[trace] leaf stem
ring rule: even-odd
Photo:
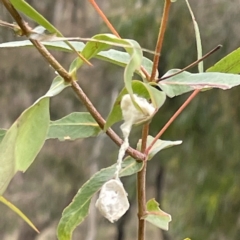
[[[15,24],[13,24],[0,20],[0,26],[11,28],[12,29],[16,29],[14,28],[19,27]]]
[[[0,202],[1,202],[11,209],[13,211],[18,215],[33,229],[38,233],[40,233],[39,231],[30,220],[28,217],[23,214],[23,212],[10,202],[2,196],[0,196]]]
[[[151,144],[148,147],[145,151],[145,155],[147,156],[152,148],[153,146],[156,142],[162,135],[173,122],[180,114],[185,108],[193,99],[200,91],[200,89],[198,89],[194,91],[182,105],[174,114],[170,119],[159,132],[155,137]]]
[[[119,38],[121,38],[121,37],[114,27],[103,12],[99,7],[95,1],[96,0],[88,0],[92,5],[97,12],[103,20],[112,33]],[[145,76],[147,80],[150,80],[150,76],[149,74],[143,66],[141,66],[141,70]]]
[[[159,33],[156,46],[155,48],[155,52],[156,54],[154,55],[152,72],[151,75],[150,79],[151,81],[155,81],[157,69],[159,64],[161,50],[162,50],[163,41],[167,24],[168,16],[169,16],[169,12],[171,4],[171,1],[169,0],[165,0],[164,8],[163,13],[163,14],[159,31]]]
[[[45,59],[58,73],[65,81],[70,83],[74,91],[86,107],[90,113],[99,125],[102,130],[104,127],[105,121],[103,118],[83,91],[76,81],[74,81],[72,77],[65,69],[51,54],[45,47],[42,43],[36,40],[29,39],[39,52]],[[15,20],[22,31],[24,35],[29,36],[32,30],[24,21],[16,9],[12,5],[8,0],[1,0],[5,7]],[[145,158],[144,154],[130,147],[129,147],[126,152],[135,159],[143,161]],[[120,147],[123,141],[111,128],[105,133]]]
[[[144,240],[145,238],[145,220],[143,219],[142,218],[146,211],[146,179],[147,161],[147,156],[144,162],[142,170],[137,174],[137,187],[138,211],[138,240]],[[149,125],[148,123],[143,126],[142,135],[142,139],[141,152],[144,153],[146,149],[147,145],[147,138],[149,130]]]
[[[117,31],[116,30],[107,18],[103,12],[96,3],[95,0],[89,0],[89,1],[100,16],[106,24],[109,29],[110,29],[113,34],[119,38],[121,38]]]

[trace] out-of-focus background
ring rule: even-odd
[[[172,215],[172,221],[168,232],[161,231],[151,225],[147,225],[147,239],[172,240],[182,239],[188,237],[194,240],[240,240],[240,108],[239,87],[229,91],[215,90],[200,93],[161,138],[168,140],[184,140],[182,145],[162,151],[148,164],[147,181],[147,198],[156,198],[161,208]],[[0,203],[0,240],[56,240],[55,231],[62,212],[85,181],[100,168],[108,166],[116,161],[118,148],[107,138],[102,135],[97,138],[67,142],[48,140],[33,164],[25,173],[18,173],[13,179],[4,196],[21,209],[35,224],[42,233],[37,234],[8,208]],[[7,128],[14,122],[21,112],[47,91],[55,74],[34,48],[0,49],[0,128]],[[239,0],[189,0],[198,22],[201,33],[204,53],[221,43],[224,47],[205,61],[205,70],[221,58],[240,46],[240,7]],[[142,47],[154,50],[164,1],[152,0],[141,0],[103,1],[97,0],[98,3],[123,38],[132,38],[138,41]],[[90,37],[98,33],[110,32],[87,0],[57,0],[47,1],[27,0],[66,36]],[[160,62],[160,76],[172,68],[182,68],[196,59],[196,46],[192,21],[184,1],[178,0],[172,7]],[[98,240],[102,239],[125,240],[136,240],[136,209],[135,176],[123,179],[132,207],[125,216],[115,224],[108,223],[93,207],[89,217],[75,231],[73,240]],[[117,94],[123,86],[123,69],[94,59],[94,68],[85,66],[78,72],[79,83],[101,113],[106,117]],[[70,88],[51,100],[51,120],[59,119],[73,111],[86,111]],[[185,95],[172,99],[168,99],[152,122],[150,134],[154,136],[189,95]],[[52,51],[53,55],[67,68],[76,55]],[[0,27],[0,43],[19,39],[10,30]],[[0,20],[14,22],[4,8],[0,3]],[[140,128],[136,127],[131,135],[131,143],[134,147],[140,135]],[[119,124],[114,128],[118,132]],[[197,68],[190,70],[197,72]],[[35,25],[28,20],[31,26]],[[152,59],[150,54],[145,55]]]

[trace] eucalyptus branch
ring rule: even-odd
[[[93,105],[92,103],[83,91],[76,81],[74,81],[72,77],[64,68],[51,54],[42,43],[36,40],[29,39],[38,51],[46,60],[58,73],[65,81],[71,83],[71,85],[76,94],[86,107],[90,113],[99,125],[102,130],[104,127],[105,121],[100,114]],[[8,0],[1,0],[5,7],[15,20],[22,31],[23,35],[29,36],[32,30],[22,18],[16,9],[12,5]],[[144,154],[130,147],[129,147],[126,152],[135,159],[144,161],[142,160],[146,159]],[[119,147],[122,143],[122,140],[111,128],[106,133]]]
[[[145,159],[145,160],[143,163],[143,167],[141,171],[137,173],[137,191],[138,197],[137,195],[138,203],[138,240],[144,240],[145,238],[145,220],[143,219],[142,218],[146,211],[146,177],[147,163],[147,159]],[[143,127],[142,132],[142,139],[141,152],[144,153],[146,149],[147,143],[147,138],[149,130],[149,124],[145,124]]]
[[[89,0],[89,1],[100,16],[106,24],[109,29],[110,29],[113,34],[119,38],[121,38],[117,31],[116,30],[107,18],[103,12],[96,3],[95,0]]]
[[[164,8],[163,13],[163,14],[160,27],[159,32],[158,38],[155,50],[156,55],[155,53],[153,61],[153,66],[151,76],[151,81],[155,81],[156,74],[159,63],[160,55],[162,49],[163,41],[167,24],[168,16],[169,16],[169,12],[171,4],[171,0],[165,0]]]

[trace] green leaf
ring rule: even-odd
[[[135,106],[141,110],[141,109],[135,101],[133,97],[132,80],[134,73],[137,69],[139,71],[141,66],[143,55],[142,50],[140,46],[136,41],[129,39],[120,39],[115,36],[116,35],[110,34],[104,34],[98,37],[97,38],[97,39],[125,45],[127,45],[130,47],[124,47],[127,52],[129,53],[130,57],[129,61],[125,68],[124,73],[124,81],[127,92],[129,93],[133,102]]]
[[[67,52],[72,52],[72,50],[66,43],[62,41],[52,42],[43,41],[42,44],[49,49],[54,50],[62,51]],[[7,48],[26,47],[34,47],[32,43],[28,40],[24,40],[20,41],[15,41],[2,43],[0,44],[0,48]],[[83,42],[69,41],[70,44],[78,51],[82,51],[85,45]]]
[[[148,160],[152,159],[158,152],[162,150],[173,146],[179,145],[183,142],[181,140],[175,141],[169,141],[158,139],[151,149],[148,156]],[[148,148],[153,141],[154,139],[155,138],[149,135],[148,134],[147,141],[147,146]],[[142,140],[140,139],[137,145],[137,149],[140,150],[141,148]]]
[[[15,8],[19,11],[23,13],[31,19],[38,23],[40,25],[47,29],[50,33],[54,33],[59,31],[47,20],[39,13],[30,5],[25,1],[23,0],[10,0],[10,1]]]
[[[213,66],[208,69],[207,68],[207,72],[217,72],[228,73],[239,74],[240,72],[240,48],[238,48],[223,58],[219,61]]]
[[[35,102],[34,104],[23,112],[6,133],[0,145],[0,195],[2,195],[9,183],[12,178],[17,171],[25,171],[30,165],[33,161],[43,145],[45,141],[48,130],[49,124],[49,97],[44,97]]]
[[[230,89],[240,84],[240,76],[235,74],[213,72],[195,73],[190,73],[185,71],[181,73],[159,82],[158,85],[169,97],[174,97],[193,90],[197,89],[201,89],[208,90],[212,88],[219,88],[225,90]],[[172,69],[167,72],[164,76],[168,76],[175,73],[179,71],[179,69]]]
[[[92,196],[98,191],[99,191],[104,183],[113,178],[116,170],[116,163],[110,167],[101,170],[94,175],[81,187],[71,203],[63,212],[62,217],[59,223],[57,232],[59,240],[70,240],[72,236],[73,231],[85,218],[88,214],[89,206]],[[127,157],[125,161],[124,161],[122,165],[122,169],[119,176],[126,176],[131,175],[141,170],[143,162],[138,162],[131,157]]]
[[[5,135],[7,131],[7,129],[0,129],[0,144]]]
[[[69,140],[74,140],[80,138],[85,138],[93,136],[97,136],[101,130],[99,126],[89,113],[76,112],[70,114],[66,116],[61,119],[55,121],[51,121],[49,126],[49,130],[46,139],[52,139],[56,138],[60,140],[60,141]],[[0,143],[7,131],[8,130],[3,129],[0,129]]]
[[[27,216],[23,214],[24,213],[20,210],[14,205],[10,202],[5,199],[4,197],[0,196],[0,202],[1,202],[7,206],[13,211],[21,217],[28,225],[38,233],[40,232],[38,230],[34,225],[29,219],[28,217],[27,219]]]
[[[141,218],[164,230],[168,230],[169,228],[169,223],[171,220],[171,216],[160,209],[159,206],[158,201],[157,203],[155,199],[150,199],[147,203],[146,207],[147,209],[147,213]]]
[[[109,45],[105,43],[92,41],[89,41],[85,46],[81,52],[84,57],[88,60],[96,56],[100,51],[105,50],[110,47],[109,46]],[[82,59],[78,58],[76,58],[72,63],[70,67],[70,72],[76,72],[82,65],[84,63]],[[94,35],[93,39],[104,39],[105,34]]]
[[[64,80],[62,77],[58,76],[56,77],[55,77],[51,85],[49,90],[48,91],[45,95],[45,96],[50,97],[56,96],[58,94],[64,89],[67,87],[71,86],[71,84],[65,81]]]
[[[122,51],[111,49],[110,50],[104,51],[99,52],[97,55],[93,56],[95,58],[112,63],[119,66],[124,67],[128,64],[130,59],[130,55],[127,53]],[[61,51],[73,52],[72,51],[71,49],[65,42],[62,41],[58,42],[42,42],[43,46],[44,45],[49,49]],[[0,48],[24,47],[33,47],[32,43],[28,40],[24,40],[22,41],[17,41],[2,43],[0,43]],[[145,57],[143,57],[142,61],[142,65],[149,74],[151,74],[152,67],[153,65],[152,61]],[[82,52],[85,46],[85,44],[81,42],[69,41],[69,42],[77,51]],[[143,73],[138,69],[136,69],[136,73],[141,76],[143,77]],[[74,69],[74,66],[70,67]]]
[[[90,113],[75,112],[68,115],[59,120],[53,121],[50,122],[49,131],[47,137],[48,139],[53,138],[58,138],[60,141],[65,140],[74,140],[78,138],[85,138],[93,136],[97,136],[101,130],[99,126],[90,114]]]
[[[109,45],[101,41],[106,41],[110,44],[112,43],[116,43],[126,45],[130,46],[129,47],[125,47],[126,51],[129,53],[130,57],[129,61],[126,66],[125,68],[124,75],[124,80],[125,86],[133,101],[136,107],[138,107],[133,98],[132,83],[132,77],[135,71],[138,70],[139,72],[141,65],[143,56],[141,47],[140,46],[137,42],[133,40],[121,39],[117,38],[115,35],[111,34],[100,34],[94,36],[93,39],[98,40],[99,40],[99,42],[93,42],[89,41],[86,45],[82,52],[82,54],[85,58],[89,60],[91,58],[97,55],[100,51],[105,50],[109,47]],[[83,62],[80,58],[74,60],[70,67],[70,71],[72,75],[75,75],[78,68],[83,64]]]
[[[134,73],[137,69],[140,69],[143,55],[142,51],[140,48],[139,50],[140,46],[136,41],[130,40],[128,40],[128,41],[133,48],[126,49],[131,56],[130,60],[126,67],[125,66],[124,77],[124,81],[126,89],[130,95],[133,103],[134,103],[136,107],[138,107],[141,111],[141,109],[135,101],[133,97],[132,80]]]
[[[123,45],[123,46],[130,56],[129,60],[125,69],[124,76],[124,81],[130,81],[129,79],[133,80],[132,79],[132,77],[135,71],[136,70],[140,70],[141,65],[142,61],[143,55],[141,47],[135,40],[129,39],[121,39],[112,34],[100,34],[95,36],[94,35],[94,39],[100,40],[112,43],[114,44],[114,43],[118,44]],[[127,87],[129,94],[131,90],[131,86],[129,86],[129,90],[127,86],[126,89]]]
[[[197,21],[196,21],[195,17],[188,0],[185,0],[191,16],[192,18],[193,23],[194,27],[196,41],[197,51],[197,56],[198,60],[202,58],[202,46],[200,33]],[[201,74],[204,70],[203,63],[203,61],[200,61],[198,64],[198,69]]]
[[[42,147],[46,139],[49,126],[50,119],[49,110],[49,97],[55,96],[59,93],[65,88],[69,86],[59,75],[54,80],[49,90],[46,95],[37,100],[34,104],[23,112],[20,116],[7,131],[3,130],[0,131],[0,197],[7,187],[10,181],[14,175],[17,171],[26,171],[33,161]]]
[[[102,51],[95,57],[102,60],[107,61],[116,65],[118,65],[124,67],[128,64],[130,59],[130,55],[128,53],[111,49],[107,51]],[[150,75],[152,70],[153,64],[153,62],[149,59],[145,57],[142,58],[142,62],[141,64],[149,74]],[[139,68],[134,71],[140,76],[144,77],[144,75]]]
[[[164,103],[166,99],[166,94],[162,91],[159,90],[154,87],[154,85],[151,85],[147,83],[143,83],[143,84],[146,88],[149,93],[151,101],[151,102],[156,109],[159,109]]]
[[[143,83],[143,82],[137,80],[133,80],[132,82],[132,86],[133,92],[134,93],[141,97],[151,100],[155,108],[159,108],[164,102],[166,97],[164,92],[159,91],[147,83]],[[111,126],[115,123],[120,121],[123,119],[120,105],[122,97],[126,94],[129,94],[125,86],[122,91],[119,94],[107,118],[104,128],[105,131]]]

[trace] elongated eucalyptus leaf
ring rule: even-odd
[[[74,140],[78,138],[85,138],[93,136],[97,136],[101,130],[99,126],[90,114],[91,113],[75,112],[68,115],[61,119],[55,121],[51,121],[50,123],[49,130],[47,137],[48,139],[53,138],[57,138],[62,141],[65,140]]]
[[[55,96],[68,86],[61,77],[57,76],[54,80],[49,90],[46,95],[40,98],[31,106],[23,112],[20,116],[7,131],[0,131],[0,135],[4,135],[2,139],[0,145],[0,197],[7,187],[10,181],[14,175],[17,171],[26,171],[31,164],[42,147],[46,139],[49,127],[50,118],[49,111],[49,97]]]
[[[92,196],[98,191],[99,191],[103,184],[109,180],[113,178],[116,170],[116,163],[110,167],[101,170],[94,175],[81,187],[68,207],[64,210],[58,226],[57,234],[59,240],[71,240],[72,234],[74,230],[85,218],[88,214],[89,206]],[[123,162],[121,171],[120,176],[126,176],[131,175],[141,170],[142,166],[142,162],[138,162],[130,157],[126,157],[128,158]]]
[[[132,40],[128,40],[124,42],[128,43],[129,42],[132,47],[135,47],[126,49],[131,56],[130,60],[126,67],[125,66],[124,76],[124,80],[125,86],[128,92],[132,98],[133,104],[134,102],[136,106],[140,108],[137,103],[136,104],[133,97],[132,80],[135,70],[140,69],[143,55],[142,50],[141,50],[139,45],[136,41]]]
[[[16,160],[16,169],[22,171],[26,171],[35,158],[38,153],[42,147],[45,141],[49,126],[49,97],[44,97],[38,101],[31,107],[29,108],[16,120],[17,134],[15,154]],[[11,127],[10,130],[11,132]]]
[[[47,42],[43,41],[42,44],[49,49],[55,50],[68,52],[72,52],[72,50],[66,43],[62,41],[52,42]],[[20,41],[15,41],[2,43],[0,44],[0,48],[8,48],[27,47],[33,47],[33,44],[28,40],[24,40]],[[74,48],[78,51],[82,51],[85,45],[83,42],[68,41],[74,46]]]
[[[25,171],[30,165],[33,161],[43,145],[45,141],[49,125],[49,97],[45,97],[40,99],[34,104],[23,112],[20,116],[15,122],[9,129],[6,133],[0,145],[0,195],[2,195],[9,183],[12,178],[17,171]]]
[[[240,48],[237,49],[230,53],[219,61],[213,66],[208,69],[207,68],[207,72],[218,72],[227,73],[240,74]]]
[[[206,90],[214,88],[219,88],[225,90],[230,89],[240,84],[240,75],[224,73],[213,72],[195,73],[190,73],[185,71],[181,73],[171,77],[158,83],[159,87],[170,97],[177,96],[196,89],[201,89]],[[175,73],[179,71],[179,69],[173,69],[169,71],[163,76],[168,76]]]
[[[92,57],[106,61],[112,63],[119,66],[124,67],[128,64],[130,59],[130,55],[127,53],[122,51],[111,49],[106,51],[101,51],[94,56]],[[72,52],[72,50],[65,42],[61,41],[59,42],[41,42],[49,49],[51,49],[59,51],[63,51]],[[26,47],[33,47],[32,43],[28,40],[25,40],[21,41],[17,41],[2,43],[0,43],[0,48],[5,48]],[[142,60],[142,65],[149,74],[151,74],[152,66],[153,65],[152,61],[145,57],[143,57]],[[77,51],[82,52],[85,46],[85,44],[81,42],[69,41],[69,42]],[[137,70],[135,71],[138,75],[143,76],[143,74],[139,69],[135,69]],[[71,68],[75,68],[73,64]]]
[[[173,146],[179,145],[183,142],[181,140],[175,141],[170,141],[158,139],[150,151],[148,156],[148,160],[151,160],[158,152],[162,150]],[[154,139],[155,138],[149,135],[148,134],[147,141],[147,148],[153,141]],[[142,140],[140,139],[137,145],[137,149],[140,150],[141,148]]]
[[[132,80],[132,85],[133,93],[138,95],[151,101],[156,109],[160,108],[164,102],[166,98],[166,94],[162,92],[153,87],[147,83],[143,83],[143,82],[136,80]],[[106,130],[115,123],[120,121],[123,119],[120,105],[122,97],[126,94],[128,93],[128,92],[125,86],[122,91],[119,94],[107,118],[106,123],[104,127],[104,130]]]
[[[169,223],[171,220],[171,216],[160,209],[159,206],[158,202],[154,199],[150,199],[147,203],[146,207],[147,211],[147,213],[141,218],[164,230],[168,230],[169,228]]]
[[[37,229],[27,216],[23,214],[23,212],[10,202],[4,198],[5,197],[0,196],[0,202],[1,202],[7,206],[13,211],[21,217],[28,225],[38,233],[39,233],[38,229]]]
[[[7,131],[7,129],[0,129],[0,144]]]
[[[200,59],[202,58],[202,45],[200,33],[197,21],[196,21],[195,17],[188,0],[185,0],[188,8],[191,15],[194,27],[196,41],[197,49],[197,58]],[[200,61],[198,64],[198,69],[201,74],[204,70],[203,61]]]

